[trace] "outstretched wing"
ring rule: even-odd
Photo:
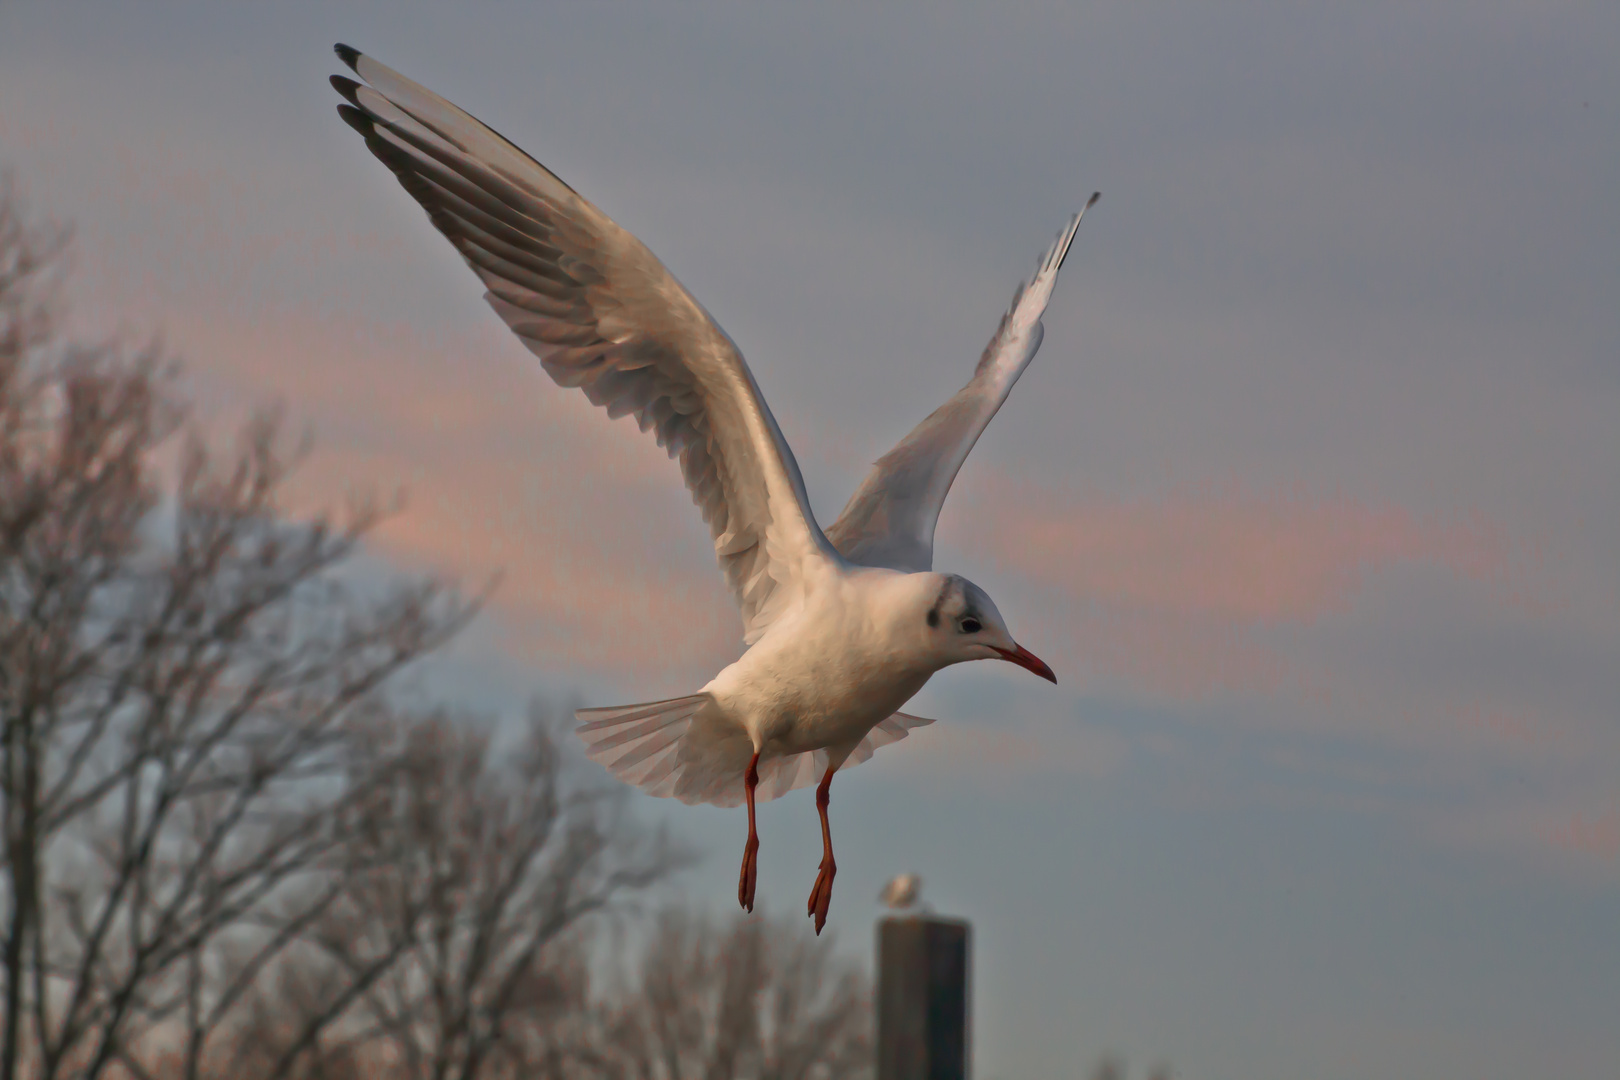
[[[559,385],[578,388],[613,417],[630,415],[680,462],[686,483],[711,530],[719,564],[743,615],[747,640],[751,643],[796,593],[807,560],[836,557],[813,519],[796,462],[735,344],[645,246],[524,152],[464,111],[358,51],[339,44],[337,55],[366,82],[334,76],[331,83],[348,102],[338,111],[420,204],[488,288],[485,298]]]
[[[826,535],[839,552],[852,562],[912,572],[931,570],[935,526],[947,492],[965,458],[1041,344],[1043,333],[1041,320],[1060,269],[1084,212],[1100,198],[1095,193],[1046,251],[1034,277],[1016,291],[1011,305],[985,350],[970,381],[877,462]]]

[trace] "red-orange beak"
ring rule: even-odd
[[[1002,659],[1018,665],[1055,684],[1057,681],[1054,673],[1048,665],[1028,650],[1021,646],[1016,646],[1015,651],[992,646]]]

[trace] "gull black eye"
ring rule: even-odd
[[[937,628],[940,621],[937,608],[929,611],[927,615],[927,623],[932,628]]]
[[[976,619],[970,617],[963,620],[960,625],[961,632],[967,634],[971,634],[979,632],[982,628],[982,624]]]

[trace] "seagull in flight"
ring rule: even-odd
[[[577,387],[613,418],[629,415],[680,463],[683,478],[711,532],[720,569],[743,617],[745,652],[695,694],[668,700],[577,712],[586,751],[618,777],[653,795],[724,806],[747,805],[748,833],[739,877],[738,902],[752,911],[757,878],[756,804],[814,782],[825,853],[806,908],[819,934],[825,922],[836,872],[828,814],[832,776],[931,721],[898,711],[941,668],[971,660],[1006,660],[1055,683],[1051,667],[1015,641],[991,597],[965,577],[933,571],[933,533],[944,498],[966,456],[1042,343],[1042,314],[1084,211],[1073,215],[1014,298],[968,383],[879,460],[833,525],[824,531],[813,516],[798,465],[739,349],[703,307],[643,244],[525,152],[463,110],[364,54],[340,43],[335,53],[361,79],[333,76],[340,112],[484,282],[486,300],[561,387]]]

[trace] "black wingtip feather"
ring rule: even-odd
[[[374,134],[374,124],[370,117],[354,106],[345,104],[337,107],[340,117],[350,126],[362,135],[370,139]]]
[[[357,63],[361,55],[358,50],[345,44],[338,43],[333,46],[334,51],[341,61],[353,70],[357,70]]]
[[[359,106],[357,92],[361,84],[352,79],[337,74],[329,77],[329,82],[338,93],[354,106]]]
[[[1078,218],[1099,201],[1101,192],[1094,192],[1084,205],[1080,214],[1076,216],[1074,224],[1078,226]],[[1071,234],[1069,238],[1069,243],[1064,246],[1058,258],[1057,268],[1061,270],[1075,237]]]

